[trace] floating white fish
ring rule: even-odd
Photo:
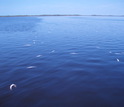
[[[120,53],[114,53],[117,55],[122,54]]]
[[[75,55],[75,54],[79,54],[74,52],[73,53],[69,53]]]
[[[23,46],[31,46],[31,44],[26,44]]]
[[[10,86],[10,90],[14,89],[12,88],[15,87],[15,88],[18,87],[14,84],[11,84]]]
[[[31,69],[36,68],[36,66],[35,66],[30,66],[26,68]]]
[[[49,53],[54,53],[56,51],[54,50],[53,50]]]
[[[112,53],[110,50],[109,53]]]
[[[35,57],[41,57],[43,55],[38,55]]]
[[[121,60],[117,59],[116,58],[117,62],[121,62],[119,61]]]

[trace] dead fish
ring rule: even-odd
[[[114,53],[117,55],[122,54],[120,53]]]
[[[54,53],[56,51],[54,50],[53,50],[49,53]]]
[[[119,61],[121,60],[117,59],[116,58],[117,62],[121,62]]]
[[[26,68],[31,69],[36,68],[36,66],[29,66]]]
[[[24,46],[28,47],[32,45],[30,44],[25,44]]]
[[[43,55],[38,55],[35,57],[41,57]]]
[[[112,53],[110,50],[109,53]]]
[[[55,52],[55,50],[52,50],[51,53]]]
[[[12,88],[15,87],[15,88],[18,87],[14,84],[11,84],[10,86],[10,90],[14,89]]]
[[[75,54],[79,54],[78,53],[72,52],[73,53],[69,53],[75,55]]]

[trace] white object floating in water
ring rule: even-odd
[[[75,54],[79,54],[74,52],[73,53],[69,53],[75,55]]]
[[[33,40],[33,44],[36,44],[36,40]]]
[[[36,68],[36,66],[35,66],[30,66],[26,68],[31,69]]]
[[[98,49],[100,49],[100,47],[98,46],[95,47]]]
[[[117,62],[121,62],[119,61],[121,60],[117,59],[116,58]]]
[[[53,50],[49,53],[54,53],[56,51],[54,50]]]
[[[30,44],[26,44],[23,46],[27,46],[27,47],[32,45]]]
[[[18,87],[14,84],[11,84],[10,86],[10,90],[14,89],[12,88],[15,87],[15,88]]]
[[[110,50],[109,53],[112,53]]]
[[[114,53],[117,55],[122,54],[120,53]]]
[[[41,57],[43,55],[38,55],[35,57]]]

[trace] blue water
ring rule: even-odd
[[[0,107],[124,107],[124,17],[59,17],[55,17],[0,17]],[[10,85],[15,83],[17,87],[10,90]]]

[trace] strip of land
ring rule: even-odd
[[[124,15],[80,15],[76,14],[68,15],[63,15],[56,14],[52,15],[6,15],[0,16],[1,17],[37,17],[50,16],[95,16],[108,17],[124,17]]]

